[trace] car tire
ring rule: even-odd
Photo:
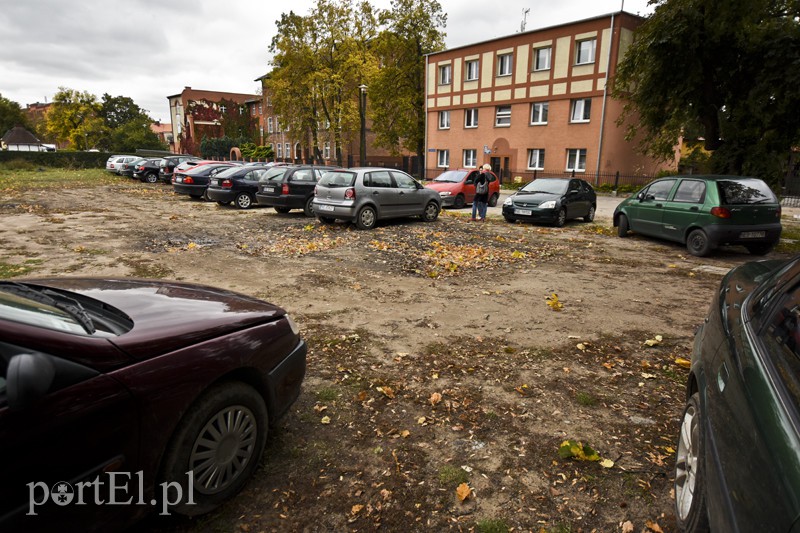
[[[708,255],[712,251],[712,247],[705,232],[701,229],[695,229],[689,233],[686,243],[687,250],[692,255],[699,257],[703,257]]]
[[[187,472],[192,471],[194,482],[192,493],[194,504],[183,501],[170,509],[185,516],[196,516],[210,511],[241,490],[257,467],[264,449],[268,428],[268,412],[263,398],[257,391],[248,385],[238,382],[226,382],[213,387],[194,402],[178,425],[166,451],[159,482],[180,484],[185,499],[189,493]],[[215,472],[225,473],[217,476]]]
[[[286,214],[290,212],[290,209],[286,207],[274,207],[274,210],[278,213],[282,214]]]
[[[628,220],[626,215],[620,213],[618,220],[617,226],[618,230],[618,236],[622,238],[627,237],[629,229],[629,225]]]
[[[762,256],[767,254],[772,251],[775,245],[771,243],[770,244],[762,243],[757,244],[751,244],[745,246],[749,253],[753,255]]]
[[[592,205],[589,210],[587,214],[583,217],[584,221],[588,223],[593,222],[596,213],[596,209],[594,205]]]
[[[674,483],[676,519],[680,530],[697,533],[709,531],[708,517],[706,505],[706,494],[704,464],[704,455],[703,428],[701,424],[701,417],[699,393],[695,392],[689,399],[684,410],[680,425],[678,448],[676,457]]]
[[[150,172],[152,173],[147,173],[145,176],[145,181],[148,183],[157,183],[158,181],[158,175],[154,173]]]
[[[459,209],[463,208],[466,204],[465,198],[463,194],[458,194],[455,199],[453,205],[454,209]]]
[[[359,229],[368,230],[375,227],[377,220],[377,214],[375,208],[371,206],[364,206],[359,211],[356,218],[356,225]]]
[[[566,209],[562,207],[558,210],[557,216],[554,222],[554,226],[558,227],[562,227],[565,225],[567,218]]]
[[[491,195],[488,201],[488,206],[491,207],[496,207],[499,199],[499,193]]]
[[[432,201],[427,204],[425,208],[422,216],[422,220],[426,222],[433,222],[438,218],[440,210],[439,206],[434,202]]]
[[[313,204],[314,197],[310,196],[306,201],[304,205],[304,209],[303,209],[305,216],[310,217],[314,217]]]
[[[328,225],[329,224],[333,224],[335,221],[335,219],[330,217],[323,216],[319,216],[317,217],[320,222],[320,223]]]
[[[254,201],[253,197],[248,193],[238,193],[234,200],[236,207],[240,209],[249,209],[253,206]]]

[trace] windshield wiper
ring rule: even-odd
[[[79,302],[60,293],[47,288],[37,289],[21,283],[12,281],[0,282],[0,290],[3,290],[26,297],[37,302],[57,308],[67,313],[79,323],[88,334],[93,334],[96,330],[92,319]]]

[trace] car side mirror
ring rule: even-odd
[[[6,379],[7,400],[10,408],[15,409],[21,409],[31,405],[45,396],[49,391],[54,381],[55,375],[55,369],[52,359],[43,354],[37,353],[24,353],[13,356],[8,364]]]

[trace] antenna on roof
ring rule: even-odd
[[[521,33],[525,31],[526,23],[527,16],[530,11],[530,8],[523,8],[522,13],[522,20],[520,30]]]

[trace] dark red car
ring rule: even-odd
[[[307,349],[293,321],[281,308],[255,298],[220,289],[185,283],[152,280],[67,278],[0,282],[0,531],[52,530],[63,523],[76,530],[115,530],[148,513],[194,515],[207,512],[240,490],[258,465],[268,431],[298,397],[305,370]]]

